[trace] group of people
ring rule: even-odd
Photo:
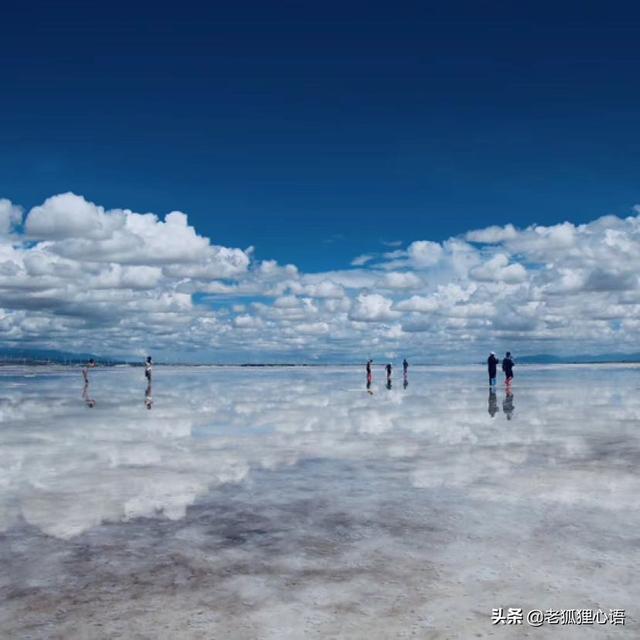
[[[94,408],[97,402],[89,396],[89,373],[90,369],[95,368],[96,364],[94,359],[89,359],[82,369],[82,374],[84,382],[84,386],[82,396],[88,408]],[[145,392],[145,407],[149,410],[153,407],[152,389],[152,378],[153,364],[151,356],[148,356],[145,361],[144,366],[144,374],[147,381],[147,386]]]
[[[502,361],[502,370],[505,375],[505,385],[510,387],[512,383],[514,375],[513,373],[514,361],[511,355],[511,352],[507,351],[505,357]],[[496,385],[497,375],[497,369],[500,362],[495,353],[492,350],[487,360],[489,383],[492,387]]]
[[[505,384],[510,387],[514,376],[513,369],[515,364],[511,352],[507,351],[505,357],[502,361],[501,366],[505,376]],[[497,372],[500,361],[496,356],[495,352],[491,351],[487,361],[490,386],[496,386]],[[366,364],[367,387],[369,390],[372,380],[372,368],[373,360],[369,359]],[[387,386],[391,387],[392,372],[393,368],[391,363],[387,363],[385,366]],[[405,387],[408,383],[408,362],[405,357],[402,364]]]
[[[372,394],[371,387],[373,377],[372,368],[373,360],[369,359],[366,364],[366,372],[367,382],[366,386],[369,393]],[[392,374],[393,368],[391,363],[387,363],[385,366],[386,378],[386,385],[387,389],[392,389]],[[408,372],[409,364],[405,357],[402,364],[403,370],[403,385],[405,389],[408,385]]]

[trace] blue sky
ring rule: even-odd
[[[0,194],[30,208],[52,194],[71,190],[108,207],[129,207],[137,211],[185,210],[199,231],[220,244],[243,247],[255,244],[258,256],[292,262],[309,272],[347,266],[352,258],[387,240],[442,239],[488,224],[584,222],[609,212],[626,215],[639,198],[640,130],[637,126],[640,13],[581,3],[539,4],[535,8],[506,3],[461,3],[446,9],[434,3],[401,3],[378,8],[365,4],[249,3],[144,8],[126,5],[48,4],[20,9],[16,4],[4,9],[0,162]]]
[[[640,334],[640,239],[639,194],[640,12],[631,5],[593,3],[460,3],[450,7],[429,2],[389,5],[283,2],[142,7],[118,3],[10,6],[3,13],[3,64],[0,70],[0,339],[12,345],[57,347],[122,355],[154,353],[171,359],[320,361],[409,356],[423,360],[477,359],[491,349],[562,354],[636,352]]]

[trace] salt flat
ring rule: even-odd
[[[328,638],[640,638],[640,471],[640,369],[633,366],[522,367],[517,368],[512,395],[500,385],[492,397],[483,367],[411,368],[406,389],[398,372],[388,390],[379,366],[369,395],[363,368],[156,368],[149,411],[141,368],[95,370],[85,395],[79,371],[7,368],[0,375],[0,638],[271,639]],[[626,625],[493,625],[492,608],[626,610]]]

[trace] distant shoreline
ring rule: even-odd
[[[349,363],[209,363],[155,362],[153,366],[162,367],[210,368],[310,368],[334,367],[351,368],[364,366],[366,362]],[[546,362],[542,361],[516,362],[516,367],[545,366],[564,366],[568,365],[581,366],[630,365],[636,364],[640,365],[640,360],[568,361]],[[73,369],[82,367],[87,361],[77,361],[69,362],[14,359],[16,360],[0,360],[0,367],[59,367]],[[426,368],[473,367],[486,367],[486,362],[438,363],[417,363],[410,363],[410,369],[415,367]],[[145,366],[143,362],[113,362],[96,360],[97,366],[104,368],[136,368]],[[374,363],[374,367],[383,367],[387,360]],[[400,364],[395,366],[400,369]]]

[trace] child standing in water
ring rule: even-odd
[[[152,374],[152,360],[151,356],[148,356],[145,363],[145,376],[149,384],[151,384]]]

